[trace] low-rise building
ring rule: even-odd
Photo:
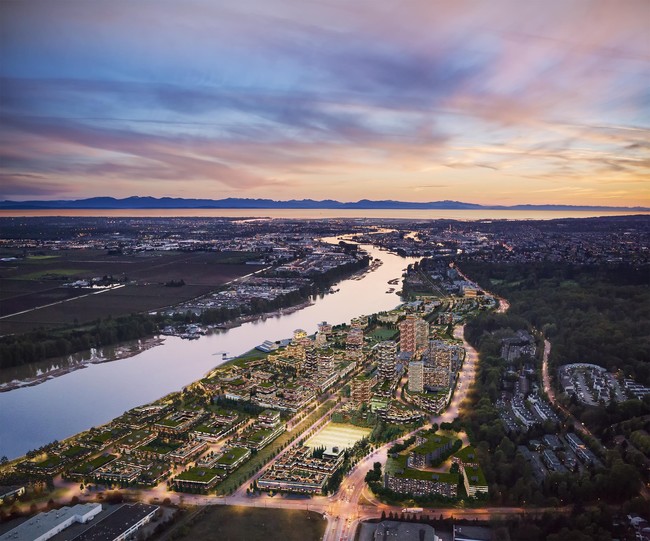
[[[22,496],[25,492],[25,487],[21,485],[16,485],[12,486],[0,486],[0,505],[2,505],[7,501],[14,500]]]
[[[207,491],[213,488],[220,480],[224,478],[224,470],[201,466],[197,466],[186,470],[173,479],[173,484],[176,488],[181,490],[185,489]]]
[[[245,447],[237,446],[224,450],[214,463],[214,467],[222,468],[228,471],[233,471],[246,461],[251,455],[251,450]]]
[[[420,523],[410,522],[382,521],[376,527],[373,538],[374,541],[385,541],[389,540],[410,541],[437,541],[441,538],[435,535],[435,530],[432,526]]]
[[[207,443],[200,440],[190,440],[177,449],[167,455],[169,459],[176,463],[185,464],[207,449]]]
[[[202,411],[178,411],[157,422],[154,426],[160,433],[174,435],[184,434],[193,426],[197,424],[206,416],[206,412]]]
[[[123,541],[134,538],[137,531],[152,520],[159,508],[158,506],[141,503],[136,503],[132,504],[124,504],[107,516],[73,539],[72,541]]]
[[[414,448],[409,455],[409,461],[407,465],[418,468],[423,468],[440,459],[443,455],[451,450],[454,443],[452,439],[436,433],[437,434],[429,434],[425,437],[417,436],[416,442],[419,444]]]
[[[258,425],[264,428],[272,428],[277,426],[280,422],[280,412],[272,410],[265,410],[258,416],[257,421]]]
[[[260,450],[270,443],[285,431],[285,425],[281,424],[272,428],[258,428],[246,433],[242,435],[242,442],[251,449]]]
[[[80,504],[70,507],[65,507],[38,514],[30,518],[15,528],[0,536],[0,541],[44,541],[56,535],[75,523],[87,523],[102,511],[102,505],[97,503],[91,504]]]
[[[343,451],[335,448],[331,453],[325,452],[321,458],[313,457],[313,450],[305,446],[301,446],[292,450],[276,461],[271,468],[264,473],[257,483],[262,490],[278,490],[308,494],[314,494],[321,493],[326,483],[341,465],[343,460]]]

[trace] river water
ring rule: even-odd
[[[107,422],[131,408],[154,400],[199,379],[215,366],[223,363],[221,352],[234,356],[244,353],[268,339],[275,340],[290,337],[297,327],[312,333],[316,331],[318,323],[325,320],[333,324],[347,322],[354,317],[394,308],[401,301],[395,293],[388,294],[388,281],[401,276],[403,269],[419,258],[403,258],[370,246],[364,246],[370,255],[381,260],[383,264],[360,279],[347,279],[334,286],[340,291],[317,298],[313,304],[293,313],[246,323],[238,327],[190,341],[168,336],[163,344],[126,359],[91,365],[31,387],[20,388],[0,394],[0,455],[12,458],[57,439],[62,439],[84,430]]]

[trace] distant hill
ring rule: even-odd
[[[482,205],[448,200],[429,202],[409,202],[389,200],[380,200],[376,201],[365,199],[354,202],[342,202],[334,200],[314,200],[310,199],[279,201],[267,199],[230,198],[215,200],[211,199],[161,198],[133,196],[121,199],[110,197],[98,197],[75,200],[21,201],[0,200],[0,209],[7,210],[72,209],[403,209],[426,210],[521,210],[554,211],[580,210],[589,211],[650,211],[648,207],[579,206],[565,205],[532,205],[528,204],[508,206],[500,205]]]

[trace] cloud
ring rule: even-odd
[[[647,33],[650,3],[628,0],[624,7],[605,0],[552,1],[539,4],[513,1],[438,3],[423,0],[302,3],[273,0],[262,3],[246,0],[226,7],[208,1],[158,2],[154,11],[148,3],[124,1],[28,0],[0,3],[0,30],[4,37],[0,81],[3,96],[0,112],[0,149],[3,168],[17,186],[21,178],[75,192],[123,189],[125,195],[163,189],[173,192],[175,183],[197,196],[208,190],[268,196],[281,189],[300,197],[312,197],[338,182],[339,198],[348,199],[374,183],[377,192],[395,198],[407,187],[435,186],[447,198],[519,188],[522,202],[531,193],[521,179],[585,184],[600,190],[600,179],[634,183],[647,174],[650,114]]]
[[[27,199],[33,197],[41,197],[56,198],[69,192],[69,188],[66,184],[58,182],[52,182],[47,176],[34,174],[14,174],[0,173],[0,199],[7,199],[16,198]]]

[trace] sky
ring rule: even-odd
[[[429,0],[239,0],[232,2],[209,0],[2,0],[0,12],[0,199],[73,199],[97,196],[306,199],[435,201],[448,199],[486,204],[650,205],[650,0],[441,1]]]

